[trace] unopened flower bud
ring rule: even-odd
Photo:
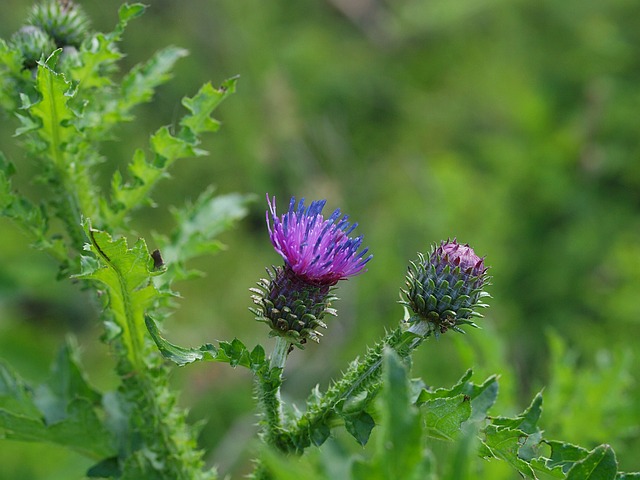
[[[83,41],[89,34],[89,19],[82,8],[70,0],[46,0],[34,6],[27,18],[27,23],[40,28],[45,32],[54,40],[57,47],[63,47],[68,46],[79,47]]]
[[[451,329],[462,332],[459,326],[465,324],[475,326],[472,317],[483,317],[476,309],[486,307],[482,300],[490,295],[483,290],[488,283],[487,268],[484,264],[484,259],[477,256],[468,244],[460,244],[454,239],[433,247],[428,257],[419,254],[418,261],[410,263],[406,280],[407,290],[403,290],[406,301],[401,302],[409,307],[413,313],[408,322],[427,322],[427,335],[433,333],[437,335]]]
[[[29,25],[22,28],[11,36],[11,46],[21,52],[23,60],[23,67],[27,69],[31,69],[35,68],[38,61],[42,58],[46,58],[55,50],[56,46],[52,38],[39,27]]]
[[[271,328],[271,335],[285,337],[293,344],[300,346],[308,339],[318,341],[321,335],[316,329],[326,327],[322,320],[326,314],[335,315],[335,311],[330,306],[335,297],[331,290],[339,281],[361,273],[372,256],[366,256],[367,249],[359,251],[362,243],[362,236],[354,238],[348,236],[358,224],[351,225],[345,216],[340,217],[340,211],[336,210],[326,221],[321,213],[326,201],[316,201],[305,207],[304,198],[296,205],[295,198],[291,199],[288,212],[278,217],[276,213],[275,198],[271,199],[267,196],[268,205],[267,222],[271,241],[276,251],[283,257],[285,265],[270,272],[270,280],[264,279],[259,282],[252,298],[257,307],[251,309],[257,320],[267,323]]]

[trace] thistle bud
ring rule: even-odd
[[[52,38],[47,35],[43,30],[35,26],[29,25],[23,27],[18,31],[12,35],[11,40],[12,47],[21,52],[23,60],[23,67],[27,69],[31,69],[36,67],[38,61],[42,58],[46,58],[55,50],[56,46]]]
[[[259,307],[250,309],[256,315],[256,319],[269,325],[271,329],[270,336],[281,336],[287,338],[290,343],[300,346],[310,339],[318,342],[322,335],[317,329],[327,327],[323,320],[326,314],[336,316],[336,311],[330,307],[332,301],[337,299],[331,292],[332,288],[327,285],[307,283],[288,266],[267,270],[271,280],[263,279],[258,283],[258,287],[250,290],[255,293],[252,297],[254,303]]]
[[[335,310],[329,307],[336,298],[331,291],[338,281],[360,274],[372,256],[366,256],[367,249],[359,250],[362,243],[362,236],[354,238],[348,236],[358,224],[349,224],[347,215],[340,218],[340,210],[336,210],[327,220],[323,219],[322,210],[326,201],[316,201],[305,207],[304,198],[296,205],[295,198],[291,199],[288,212],[277,217],[275,198],[271,199],[267,196],[269,208],[266,213],[270,239],[275,249],[284,259],[285,265],[269,271],[270,279],[262,279],[254,289],[252,298],[257,307],[251,309],[257,320],[267,323],[271,328],[271,335],[285,337],[293,344],[300,347],[308,339],[318,341],[321,334],[316,328],[327,328],[322,320],[325,315],[335,315]]]
[[[488,306],[481,301],[490,295],[483,290],[488,283],[487,268],[484,264],[484,259],[477,256],[468,244],[460,244],[454,239],[433,247],[428,257],[419,254],[417,262],[411,262],[406,279],[408,289],[403,291],[406,301],[401,302],[410,308],[413,314],[409,319],[410,323],[426,322],[426,335],[433,333],[437,336],[451,329],[461,332],[460,325],[469,325],[477,327],[471,318],[483,316],[476,309]]]
[[[79,47],[83,41],[89,34],[89,19],[82,8],[70,0],[46,0],[35,5],[32,9],[27,18],[27,23],[41,29],[49,35],[54,41],[58,48],[68,46]]]

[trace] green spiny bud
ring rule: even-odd
[[[433,333],[437,335],[451,329],[462,332],[459,326],[464,324],[476,326],[471,317],[483,317],[476,309],[488,306],[481,301],[490,295],[483,290],[488,283],[487,269],[484,264],[484,259],[477,256],[470,246],[460,244],[454,239],[433,247],[428,257],[419,254],[418,260],[410,265],[406,280],[408,289],[403,291],[406,301],[401,302],[414,311],[408,322],[427,322],[427,335]]]
[[[84,39],[88,36],[90,24],[89,19],[81,7],[77,5],[70,0],[47,0],[34,6],[27,18],[27,23],[34,26],[38,27],[48,34],[54,40],[57,47],[61,47],[70,46],[79,47]]]
[[[37,62],[43,58],[47,58],[56,48],[55,42],[47,33],[37,26],[29,25],[23,27],[11,37],[11,45],[22,53],[24,68],[32,69],[36,67]]]
[[[331,302],[337,298],[331,293],[332,289],[330,285],[309,283],[296,274],[290,267],[285,266],[267,270],[271,279],[262,279],[258,284],[258,288],[250,289],[254,294],[252,298],[257,307],[249,309],[256,315],[256,320],[266,323],[271,327],[271,336],[280,336],[285,338],[291,343],[301,348],[308,338],[317,342],[322,335],[317,329],[327,327],[322,320],[326,314],[335,315],[335,310],[330,307]]]

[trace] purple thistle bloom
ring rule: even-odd
[[[349,224],[347,215],[340,217],[340,209],[335,210],[326,221],[322,214],[326,201],[315,201],[306,207],[302,198],[296,206],[295,196],[291,198],[288,212],[279,217],[276,213],[276,199],[266,196],[269,208],[266,214],[267,224],[271,241],[275,249],[283,258],[287,266],[299,277],[310,284],[332,286],[340,280],[356,275],[362,272],[366,263],[371,260],[372,255],[365,256],[368,251],[367,247],[358,253],[363,237],[349,237],[350,233],[357,227],[357,223]]]

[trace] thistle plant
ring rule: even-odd
[[[545,438],[538,424],[543,399],[539,394],[522,414],[509,418],[488,414],[498,395],[497,376],[475,385],[471,369],[451,388],[427,388],[421,380],[409,380],[410,359],[416,348],[453,330],[459,332],[481,315],[488,283],[487,266],[469,245],[445,240],[409,265],[400,318],[392,329],[354,361],[323,391],[315,387],[303,408],[293,408],[281,398],[287,355],[306,355],[309,339],[318,342],[327,317],[339,314],[334,307],[339,282],[363,274],[372,258],[361,237],[352,235],[357,226],[337,209],[326,219],[322,214],[326,201],[291,200],[287,212],[277,215],[275,197],[267,197],[265,242],[267,236],[285,264],[271,269],[252,291],[253,315],[268,326],[276,344],[269,356],[261,344],[249,349],[239,338],[183,348],[166,340],[162,323],[174,311],[172,283],[192,277],[187,262],[198,255],[220,251],[216,236],[245,216],[253,196],[229,193],[217,196],[208,188],[193,202],[174,209],[175,230],[152,237],[158,249],[150,252],[145,240],[136,236],[130,214],[151,203],[150,196],[177,160],[207,154],[200,147],[202,137],[220,129],[211,113],[235,91],[236,79],[227,80],[218,88],[208,83],[181,103],[186,111],[174,127],[161,127],[150,136],[149,147],[135,150],[124,174],[113,168],[109,192],[101,191],[96,168],[104,159],[103,147],[117,125],[131,120],[133,107],[152,98],[155,88],[167,80],[176,62],[187,53],[178,47],[166,47],[118,78],[119,42],[128,24],[146,10],[141,4],[122,5],[115,28],[111,33],[94,32],[80,6],[68,0],[47,0],[36,5],[9,41],[0,40],[0,107],[17,122],[15,132],[29,160],[39,167],[37,182],[47,193],[37,202],[15,189],[11,179],[24,167],[0,154],[0,212],[20,229],[34,247],[58,261],[60,280],[72,280],[93,295],[102,326],[102,341],[108,345],[119,381],[115,391],[100,392],[92,386],[81,364],[76,341],[69,339],[54,362],[49,379],[37,387],[31,386],[7,363],[0,362],[0,439],[59,444],[93,460],[87,478],[196,480],[219,478],[214,466],[205,464],[196,440],[197,428],[188,423],[168,378],[173,367],[204,361],[245,368],[253,373],[260,430],[255,453],[253,478],[290,478],[314,473],[316,479],[330,477],[311,462],[321,451],[317,448],[344,429],[362,446],[371,443],[364,456],[333,457],[334,467],[354,479],[440,478],[432,441],[447,442],[457,448],[453,461],[473,463],[473,458],[502,460],[525,478],[638,478],[638,474],[620,473],[612,448],[605,444],[589,449]],[[448,478],[458,478],[452,466]]]

